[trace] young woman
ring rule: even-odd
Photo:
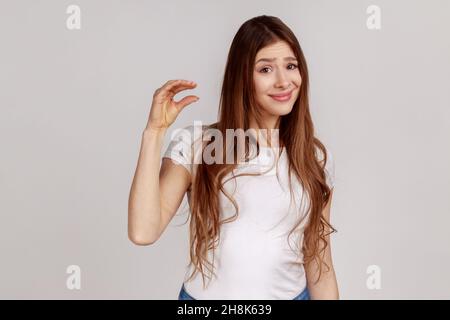
[[[157,241],[177,211],[186,192],[188,197],[190,210],[190,262],[178,299],[339,299],[338,288],[332,261],[330,234],[336,231],[330,223],[330,212],[334,179],[334,163],[332,155],[315,136],[308,101],[308,72],[305,58],[295,34],[278,18],[264,15],[250,19],[241,26],[232,42],[225,70],[217,122],[208,126],[189,125],[178,132],[167,148],[160,167],[161,150],[166,131],[185,107],[199,99],[194,94],[177,101],[172,98],[181,91],[196,88],[196,83],[184,80],[171,80],[155,91],[147,125],[143,133],[140,154],[129,197],[128,230],[130,240],[137,245],[148,245]],[[227,129],[249,132],[249,142],[244,139],[244,149],[234,145],[234,137],[227,136]],[[231,149],[234,161],[223,161]],[[221,161],[204,161],[206,154]],[[268,130],[268,134],[261,137],[262,130]],[[256,153],[250,152],[256,144]]]

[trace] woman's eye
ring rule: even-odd
[[[289,70],[295,70],[298,66],[294,64],[289,64],[288,67],[290,66],[294,66],[296,68],[292,68]],[[264,73],[268,73],[263,71],[270,68],[268,68],[268,67],[265,67],[261,69],[260,72]]]

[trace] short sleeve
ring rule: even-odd
[[[170,141],[165,152],[164,153],[162,158],[169,158],[178,164],[182,165],[192,176],[194,172],[194,164],[201,163],[202,155],[202,144],[204,131],[206,127],[205,125],[194,124],[183,128],[175,129],[171,135]]]
[[[192,171],[192,155],[193,135],[192,137],[193,130],[193,126],[187,126],[189,127],[180,128],[173,131],[171,135],[170,141],[164,154],[162,158],[169,158],[186,168],[191,175]]]
[[[335,185],[335,163],[333,154],[327,147],[326,149],[327,157],[327,161],[325,165],[325,168],[326,182],[331,190]],[[320,149],[319,150],[318,148],[320,156],[318,160],[323,161],[324,159],[323,155]]]

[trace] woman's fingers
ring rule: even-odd
[[[162,98],[168,98],[172,99],[176,94],[182,91],[187,89],[191,89],[195,88],[197,84],[195,82],[186,80],[171,80],[167,82],[166,82],[161,88],[157,90]]]
[[[200,99],[196,96],[190,95],[185,97],[181,100],[180,101],[175,103],[177,109],[181,110],[188,105],[199,100]]]
[[[154,92],[152,104],[149,117],[148,126],[160,128],[170,126],[175,120],[182,109],[186,106],[198,100],[198,97],[192,95],[185,97],[178,102],[173,100],[173,97],[180,92],[187,89],[192,89],[196,87],[196,83],[192,81],[182,80],[169,80],[161,87]]]

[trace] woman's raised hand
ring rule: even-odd
[[[166,129],[175,121],[179,113],[188,105],[200,99],[197,96],[191,95],[185,97],[179,101],[174,101],[173,98],[176,94],[184,90],[195,88],[197,84],[193,81],[181,80],[171,80],[166,82],[163,86],[159,88],[154,92],[152,104],[146,129],[153,129],[157,130]]]

